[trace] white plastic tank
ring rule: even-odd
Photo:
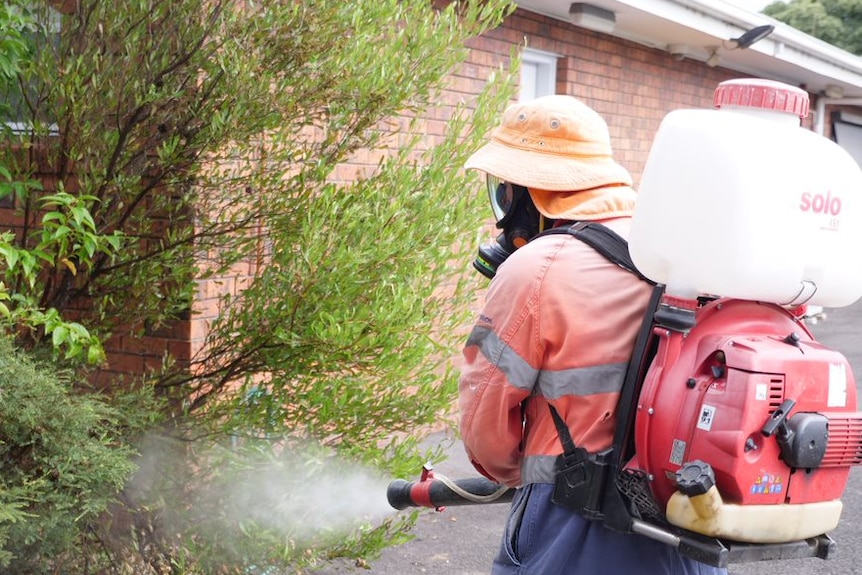
[[[789,85],[758,79],[739,79],[720,83],[714,94],[715,109],[684,109],[671,112],[663,120],[655,136],[642,177],[629,241],[632,260],[647,277],[666,285],[667,293],[682,297],[713,295],[791,305],[806,303],[831,307],[848,306],[862,296],[862,171],[853,158],[837,144],[800,126],[810,107],[807,92]]]

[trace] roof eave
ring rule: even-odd
[[[592,4],[616,13],[616,25],[611,35],[665,51],[671,45],[683,45],[689,48],[685,57],[705,62],[715,51],[718,55],[720,66],[743,73],[782,81],[802,86],[814,93],[841,93],[848,98],[862,98],[862,58],[804,33],[765,15],[752,12],[719,0],[588,0]],[[519,7],[568,22],[569,0],[518,0]],[[733,49],[729,40],[752,28],[764,24],[771,24],[776,27],[769,36],[746,49]]]

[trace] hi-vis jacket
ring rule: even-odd
[[[567,423],[575,444],[592,452],[610,447],[613,439],[616,406],[629,359],[652,287],[614,264],[580,240],[564,233],[541,237],[514,252],[498,270],[490,285],[484,306],[466,344],[460,384],[461,434],[468,456],[478,471],[492,480],[512,487],[533,483],[553,483],[555,459],[563,450],[547,403],[552,404]],[[626,238],[630,222],[629,217],[599,221]]]

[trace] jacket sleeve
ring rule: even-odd
[[[509,486],[520,486],[524,427],[523,404],[531,395],[538,376],[542,353],[538,332],[536,307],[541,277],[540,262],[522,259],[518,265],[517,251],[498,272],[489,289],[484,306],[466,343],[459,387],[459,398],[461,414],[461,434],[468,456],[476,469],[490,479]]]

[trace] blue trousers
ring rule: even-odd
[[[673,547],[636,534],[623,534],[608,529],[598,522],[588,520],[551,502],[553,484],[530,484],[518,489],[513,500],[500,550],[494,561],[491,575],[727,575],[726,569],[712,567],[681,556]]]

